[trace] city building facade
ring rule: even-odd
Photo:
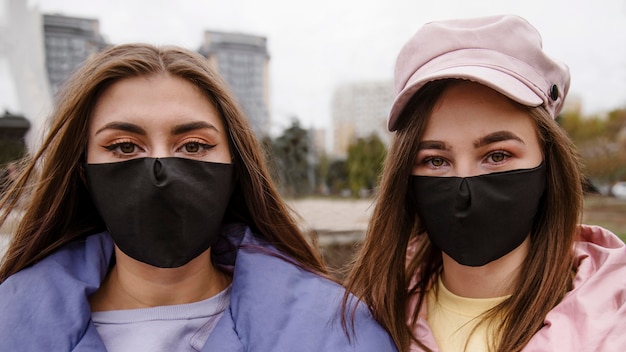
[[[335,90],[332,100],[332,113],[333,145],[330,154],[336,158],[345,158],[349,145],[359,138],[367,138],[375,134],[388,146],[392,135],[387,130],[387,117],[394,99],[393,90],[393,85],[391,81],[371,81],[369,82],[359,82],[341,85]]]
[[[98,19],[82,18],[51,14],[43,14],[43,21],[46,64],[50,86],[53,96],[71,73],[77,68],[91,55],[103,49],[107,44],[100,32]]]
[[[247,34],[216,31],[205,31],[203,43],[198,51],[210,60],[220,73],[233,92],[250,121],[255,134],[260,138],[269,135],[270,124],[269,105],[269,56],[267,48],[267,41],[265,37]]]

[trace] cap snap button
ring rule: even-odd
[[[557,85],[555,84],[553,84],[550,89],[549,94],[552,100],[555,101],[557,100],[559,95],[559,91]]]

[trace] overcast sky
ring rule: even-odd
[[[102,1],[65,0],[28,0],[29,6],[36,6],[43,12],[100,19],[100,31],[110,43],[121,43],[141,41],[156,44],[174,44],[195,50],[201,45],[203,30],[225,30],[267,36],[270,59],[270,108],[275,132],[289,125],[289,117],[297,116],[304,126],[328,127],[330,123],[330,107],[333,91],[338,84],[362,81],[392,79],[395,58],[404,42],[424,23],[434,20],[511,13],[525,17],[541,32],[545,49],[552,56],[568,64],[572,74],[570,95],[581,97],[585,114],[591,114],[626,106],[626,0],[412,0],[323,0],[309,1],[287,0],[112,0]]]

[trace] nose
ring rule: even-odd
[[[161,158],[170,157],[174,156],[173,152],[167,146],[165,143],[161,143],[157,144],[154,144],[151,149],[149,153],[149,157],[156,158]]]
[[[455,164],[453,169],[455,174],[450,176],[462,177],[464,178],[466,177],[470,177],[479,175],[483,173],[475,162],[473,162],[470,160],[458,160]]]
[[[165,184],[167,181],[167,173],[163,166],[163,162],[159,159],[157,158],[152,160],[151,159],[152,166],[151,166],[154,179],[154,182],[157,186]]]

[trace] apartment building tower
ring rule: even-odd
[[[255,134],[260,138],[269,134],[270,125],[269,106],[269,76],[268,72],[269,56],[267,49],[267,41],[265,37],[247,34],[216,31],[205,31],[203,43],[198,51],[213,64],[229,86],[249,119]]]
[[[98,20],[94,19],[73,17],[53,14],[43,14],[44,37],[46,64],[52,94],[56,94],[57,90],[76,68],[77,68],[91,55],[103,49],[107,44],[100,33]]]
[[[333,145],[331,155],[337,158],[346,158],[348,146],[359,138],[366,138],[375,133],[387,146],[390,141],[391,135],[387,130],[386,121],[394,98],[392,81],[372,81],[370,82],[359,82],[341,85],[335,90],[332,100]]]

